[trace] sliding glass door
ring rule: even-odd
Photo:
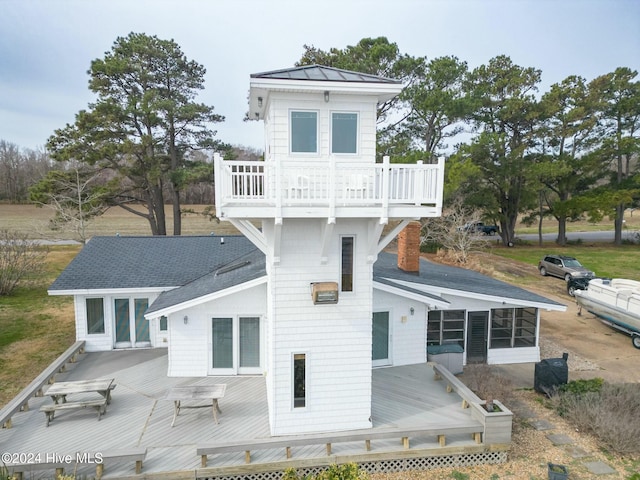
[[[227,317],[223,318],[212,318],[211,325],[211,338],[210,347],[211,360],[209,372],[212,375],[250,374],[261,373],[261,326],[259,317]]]
[[[148,347],[152,344],[150,342],[149,323],[144,317],[144,314],[148,307],[148,298],[115,298],[114,303],[115,335],[115,348]]]

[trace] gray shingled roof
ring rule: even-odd
[[[509,298],[522,301],[548,304],[558,306],[564,305],[523,289],[492,278],[471,270],[438,264],[434,263],[422,258],[420,260],[420,270],[419,274],[406,273],[397,267],[397,255],[381,252],[373,268],[374,280],[386,279],[399,280],[435,287],[492,296]],[[399,288],[404,287],[398,284]]]
[[[376,83],[383,83],[400,84],[401,81],[384,77],[319,65],[310,65],[259,73],[251,74],[251,78],[278,79],[341,82]]]
[[[224,237],[224,244],[221,244],[221,237],[213,236],[155,236],[135,237],[119,236],[121,237],[93,237],[54,282],[48,290],[53,291],[114,289],[115,288],[176,287],[185,285],[248,253],[256,248],[249,240],[242,236],[234,236]]]
[[[179,288],[167,291],[161,294],[145,312],[149,314],[172,306],[181,304],[258,278],[266,276],[266,256],[256,248],[246,255],[232,260],[227,264]]]
[[[218,236],[183,236],[171,237],[159,236],[151,237],[93,237],[48,289],[53,292],[59,291],[148,288],[167,288],[149,309],[148,313],[199,298],[215,292],[259,278],[266,275],[265,255],[243,236],[224,237],[224,244]],[[375,281],[428,297],[430,296],[411,287],[389,282],[389,280],[398,280],[435,287],[530,302],[561,306],[561,304],[520,288],[469,270],[437,264],[420,259],[420,274],[407,273],[397,268],[397,255],[381,252],[373,267],[373,275]]]

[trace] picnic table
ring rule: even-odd
[[[109,379],[99,379],[61,382],[57,382],[50,386],[46,393],[46,395],[51,397],[54,403],[49,405],[43,405],[39,410],[45,413],[47,420],[47,428],[54,417],[56,411],[95,408],[98,413],[98,421],[106,411],[107,406],[111,401],[111,390],[115,389],[114,378]],[[87,393],[97,393],[102,397],[98,399],[87,399],[86,396],[79,400],[71,401],[67,399],[67,395],[82,394]]]
[[[180,386],[171,388],[164,396],[164,400],[170,400],[174,402],[174,414],[171,427],[173,427],[181,409],[211,407],[215,423],[219,424],[217,413],[222,413],[219,406],[218,400],[224,397],[226,388],[226,384],[217,384],[213,385],[202,385]],[[199,401],[210,400],[211,403],[195,405],[182,405],[182,401],[193,401]]]
[[[75,381],[57,382],[51,385],[45,394],[51,397],[55,404],[59,404],[59,402],[66,403],[67,401],[66,396],[72,394],[77,394],[97,392],[105,399],[108,405],[111,401],[111,390],[115,389],[114,378],[108,379],[95,379]]]

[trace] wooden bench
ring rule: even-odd
[[[327,456],[331,456],[332,443],[357,442],[364,442],[365,451],[371,451],[371,441],[376,440],[394,438],[399,438],[404,449],[410,449],[410,438],[436,437],[440,446],[444,447],[446,443],[446,436],[458,434],[472,434],[472,438],[479,444],[482,443],[482,433],[484,428],[480,425],[455,427],[445,425],[412,430],[375,430],[368,432],[349,432],[315,436],[311,435],[305,436],[281,438],[272,438],[268,439],[242,442],[242,441],[197,446],[197,455],[201,456],[201,467],[207,467],[207,455],[238,452],[245,451],[245,463],[251,463],[251,451],[269,449],[284,448],[287,460],[292,457],[292,447],[325,444]]]
[[[482,403],[483,401],[472,391],[457,378],[448,370],[444,367],[436,363],[433,367],[436,380],[446,379],[447,383],[446,391],[450,393],[454,390],[462,399],[462,408],[468,408],[470,403]]]
[[[135,462],[135,473],[140,474],[142,470],[147,451],[146,447],[141,447],[139,448],[120,449],[116,450],[106,451],[102,453],[102,463],[96,464],[96,478],[99,479],[102,477],[104,470],[104,466],[105,460],[114,461],[131,461]]]
[[[43,396],[43,386],[52,383],[58,373],[65,371],[67,363],[75,363],[79,354],[84,351],[85,340],[76,342],[53,362],[24,389],[5,406],[0,411],[0,428],[12,428],[12,416],[17,412],[29,410],[29,400],[35,396]]]
[[[57,404],[51,404],[40,407],[40,411],[45,413],[47,420],[47,428],[54,417],[56,411],[92,408],[96,409],[98,413],[98,420],[100,420],[102,415],[106,413],[107,402],[107,398],[98,399],[85,401],[69,402]]]
[[[118,461],[131,461],[135,462],[135,473],[140,475],[147,452],[147,450],[144,446],[139,448],[132,448],[112,450],[101,453],[77,453],[73,455],[57,455],[57,461],[49,462],[22,464],[7,464],[5,466],[10,476],[14,477],[18,480],[22,479],[24,473],[28,473],[33,471],[54,470],[56,478],[64,473],[65,469],[79,465],[95,465],[96,469],[96,479],[100,479],[104,473],[105,463],[110,463]],[[69,461],[63,461],[63,459],[72,459]]]

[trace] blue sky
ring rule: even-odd
[[[75,114],[96,98],[87,88],[89,63],[109,51],[116,38],[134,31],[177,41],[188,58],[206,66],[205,89],[197,100],[213,106],[227,121],[216,126],[221,141],[263,149],[262,123],[243,122],[250,74],[292,66],[302,56],[304,43],[325,49],[356,44],[361,38],[384,36],[398,45],[402,53],[431,58],[453,54],[474,68],[501,54],[509,55],[515,64],[542,69],[542,90],[574,73],[589,80],[623,66],[640,70],[640,0],[230,0],[0,0],[0,138],[24,148],[42,148],[54,130],[74,121]]]

